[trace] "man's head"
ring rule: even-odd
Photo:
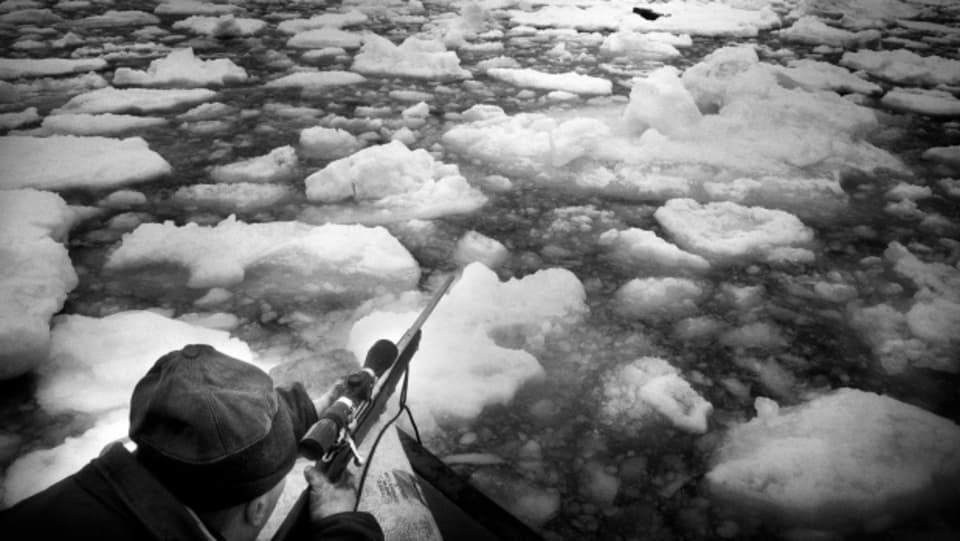
[[[273,387],[273,381],[266,373],[252,365],[225,355],[206,345],[191,345],[161,357],[135,387],[131,400],[130,438],[138,444],[137,457],[178,499],[202,516],[236,519],[259,519],[265,510],[264,522],[272,511],[283,480],[294,464],[297,448],[291,415]],[[245,509],[254,504],[255,509]]]

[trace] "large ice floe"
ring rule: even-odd
[[[463,270],[459,279],[438,305],[435,312],[423,327],[423,337],[415,360],[411,363],[409,401],[419,417],[428,413],[437,419],[469,420],[478,415],[485,405],[509,403],[521,384],[544,375],[543,368],[531,351],[541,348],[545,339],[576,324],[587,311],[583,286],[574,274],[564,269],[546,269],[523,278],[500,282],[495,273],[480,263],[472,263]],[[371,344],[381,337],[400,336],[416,317],[422,299],[421,295],[405,295],[390,303],[379,306],[369,315],[359,320],[350,332],[348,348],[362,358]],[[521,338],[519,350],[498,345],[498,335]]]
[[[112,441],[126,437],[129,419],[128,404],[135,384],[161,356],[190,344],[208,344],[226,354],[245,361],[255,362],[253,355],[245,343],[222,331],[208,329],[168,318],[149,311],[129,311],[98,318],[77,315],[59,316],[53,328],[49,359],[40,370],[37,395],[41,407],[50,412],[83,412],[94,416],[94,424],[89,430],[75,437],[69,437],[57,447],[33,451],[18,458],[7,471],[5,504],[10,505],[43,489],[80,468]]]
[[[398,140],[391,143],[369,147],[344,158],[335,161],[305,179],[307,197],[312,201],[329,204],[351,202],[357,207],[323,212],[327,217],[347,221],[354,219],[365,221],[393,221],[413,218],[426,219],[440,216],[474,211],[486,202],[486,197],[478,190],[472,187],[460,173],[458,166],[437,161],[424,149],[411,150]]]
[[[105,268],[111,270],[170,264],[189,270],[187,287],[204,288],[240,286],[266,296],[302,298],[360,296],[407,289],[418,283],[420,268],[406,249],[383,228],[332,224],[316,226],[298,222],[279,222],[248,224],[231,217],[214,226],[201,226],[194,223],[178,226],[170,222],[162,224],[144,224],[123,237],[121,244],[108,258]]]
[[[889,520],[924,511],[932,506],[956,500],[960,469],[960,427],[951,421],[890,397],[844,387],[797,406],[782,409],[769,399],[757,398],[757,418],[732,428],[713,458],[713,468],[705,475],[710,492],[726,505],[748,513],[759,513],[792,526],[820,529],[869,528],[881,525]]]
[[[168,56],[152,61],[146,70],[136,70],[124,67],[116,68],[112,83],[117,86],[182,87],[222,86],[246,81],[248,76],[245,70],[226,58],[203,60],[195,56],[192,47],[172,51]]]
[[[32,187],[46,189],[89,188],[103,188],[148,181],[170,173],[173,168],[164,158],[149,148],[145,140],[139,137],[120,139],[101,137],[83,137],[65,135],[46,137],[16,136],[0,137],[0,188]]]
[[[531,69],[501,68],[487,69],[487,75],[491,77],[519,87],[552,90],[561,90],[577,94],[590,95],[606,95],[612,93],[612,83],[605,79],[573,73],[546,73]]]
[[[365,33],[363,39],[363,46],[353,60],[351,70],[369,75],[401,76],[426,79],[463,79],[472,77],[470,72],[460,67],[460,60],[455,51],[447,51],[443,43],[438,40],[425,40],[412,36],[404,40],[399,46],[394,44],[388,39],[372,33]]]
[[[709,416],[714,407],[695,391],[679,374],[679,370],[663,359],[656,357],[643,357],[609,371],[603,378],[599,419],[604,426],[623,432],[628,435],[635,435],[652,425],[665,422],[684,431],[701,434],[706,433]]]
[[[77,216],[76,212],[67,205],[62,198],[54,193],[26,189],[22,190],[0,190],[0,380],[18,376],[36,367],[47,357],[50,339],[50,318],[62,308],[68,293],[77,285],[78,280],[66,248],[62,243]]]
[[[960,61],[936,56],[922,56],[905,49],[876,51],[865,49],[853,52],[846,52],[840,60],[841,65],[858,70],[863,70],[873,75],[897,83],[924,86],[932,86],[940,84],[960,84]]]

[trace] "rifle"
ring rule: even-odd
[[[455,279],[455,275],[451,275],[442,284],[426,306],[396,344],[384,339],[378,340],[369,350],[362,369],[345,377],[343,394],[320,414],[318,420],[300,441],[299,450],[301,455],[316,462],[318,467],[327,478],[335,482],[341,477],[351,461],[360,466],[371,458],[361,456],[358,448],[382,415],[401,378],[404,378],[403,396],[406,390],[406,379],[409,363],[418,348],[422,333],[421,328]],[[304,538],[309,527],[308,499],[310,490],[308,486],[300,495],[271,541],[284,541]],[[379,434],[370,451],[371,457],[379,439]],[[402,405],[401,411],[407,407]]]

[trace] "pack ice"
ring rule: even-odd
[[[841,388],[797,406],[780,409],[771,399],[757,398],[757,418],[732,428],[712,459],[713,466],[706,476],[709,491],[719,501],[745,512],[757,512],[780,519],[789,525],[820,529],[854,528],[883,523],[887,518],[902,518],[928,506],[955,500],[960,479],[960,427],[948,420],[890,397],[848,388]]]

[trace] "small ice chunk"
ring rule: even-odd
[[[336,70],[329,71],[298,71],[276,79],[267,82],[264,86],[268,88],[289,88],[320,89],[335,86],[354,85],[366,81],[365,77],[356,73]]]
[[[952,93],[942,90],[928,90],[917,88],[895,88],[884,95],[880,102],[885,106],[895,111],[904,112],[910,112],[937,117],[955,117],[960,116],[960,101]]]
[[[257,19],[236,17],[232,14],[226,14],[218,17],[196,15],[174,22],[172,26],[173,30],[184,31],[216,38],[248,37],[258,34],[267,28],[268,24],[264,21]]]
[[[268,154],[247,159],[225,165],[217,166],[211,170],[210,175],[216,182],[227,183],[281,182],[290,179],[296,174],[298,162],[296,152],[292,146],[287,145],[273,149]]]
[[[879,94],[883,92],[882,87],[859,76],[842,67],[826,62],[809,59],[797,59],[789,62],[787,67],[776,67],[777,71],[780,76],[807,90],[831,90],[839,92],[854,92],[869,95]]]
[[[665,66],[654,71],[642,79],[635,79],[630,96],[630,101],[624,113],[624,120],[632,131],[641,133],[650,127],[669,136],[682,136],[696,129],[702,117],[692,96],[680,80],[678,70],[672,66]]]
[[[40,128],[30,133],[39,134],[99,135],[112,135],[130,131],[162,126],[166,125],[168,121],[162,117],[142,116],[137,115],[95,114],[80,113],[78,114],[60,114],[50,115],[44,118]]]
[[[901,182],[886,192],[887,199],[901,200],[906,199],[917,200],[932,197],[933,193],[930,187],[911,184],[905,182]]]
[[[199,0],[162,0],[158,6],[154,9],[154,13],[160,15],[216,15],[232,13],[243,8],[235,5],[210,2]]]
[[[509,254],[508,249],[500,242],[475,231],[468,231],[457,242],[454,254],[454,259],[458,265],[464,266],[473,262],[479,262],[492,269],[496,269],[504,263]]]
[[[644,268],[651,267],[661,270],[676,269],[688,269],[696,271],[706,271],[710,266],[709,262],[700,256],[686,252],[659,237],[651,231],[637,228],[631,228],[623,231],[609,230],[600,236],[599,243],[609,249],[616,260],[632,267]]]
[[[285,200],[293,199],[295,193],[291,187],[283,184],[265,183],[260,180],[255,183],[245,182],[233,182],[226,184],[195,184],[178,188],[170,198],[175,202],[189,208],[198,206],[219,208],[231,212],[248,212],[256,210],[267,209]]]
[[[779,327],[769,322],[753,322],[727,331],[720,338],[720,342],[726,346],[743,349],[756,348],[767,350],[776,350],[789,344]]]
[[[954,167],[960,168],[960,145],[956,145],[954,146],[950,146],[932,147],[923,152],[922,158],[941,163]]]
[[[562,73],[548,73],[526,68],[490,68],[486,72],[488,76],[523,88],[532,88],[550,90],[562,90],[583,95],[609,95],[612,91],[612,84],[609,80],[580,74],[574,72]]]
[[[635,278],[617,290],[614,297],[618,312],[626,316],[651,321],[667,318],[677,318],[692,315],[697,309],[697,301],[702,297],[704,290],[700,285],[689,279],[667,277],[663,278]]]
[[[464,79],[473,77],[469,72],[460,67],[460,60],[455,51],[447,51],[443,43],[437,40],[424,40],[410,36],[398,46],[393,44],[390,40],[372,33],[365,33],[363,46],[355,57],[351,69],[357,72],[370,75],[403,76],[430,79]]]
[[[327,27],[338,28],[360,25],[369,21],[369,16],[359,10],[354,9],[349,11],[340,13],[332,12],[327,12],[315,15],[308,19],[299,18],[284,20],[277,25],[278,30],[287,34],[295,34],[309,30]]]
[[[606,37],[600,46],[600,53],[612,56],[626,56],[632,59],[666,60],[680,56],[680,52],[675,46],[689,46],[690,37],[686,36],[687,40],[673,40],[671,34],[666,34],[667,38],[660,33],[614,32]]]
[[[134,190],[117,190],[101,200],[96,204],[99,206],[114,209],[126,209],[146,204],[147,200],[146,196],[141,192]]]
[[[43,58],[39,59],[29,58],[0,58],[0,79],[8,80],[32,77],[49,77],[83,72],[103,70],[109,65],[104,58],[84,58],[76,59],[54,58]]]
[[[485,196],[466,182],[456,166],[437,161],[424,149],[411,150],[397,140],[387,144],[374,146],[359,151],[348,157],[335,161],[305,179],[307,196],[310,200],[334,203],[351,199],[355,201],[379,200],[381,204],[389,206],[420,206],[431,200],[452,202],[455,195],[459,203],[450,207],[449,211],[465,211],[474,210],[486,202]],[[417,216],[423,218],[432,216]]]
[[[23,111],[12,113],[4,113],[0,114],[0,129],[14,129],[31,124],[39,123],[41,120],[36,107],[29,107]]]
[[[842,388],[798,406],[776,409],[767,408],[767,413],[731,429],[712,459],[713,465],[706,478],[711,495],[729,505],[734,505],[751,516],[758,512],[775,516],[790,525],[821,529],[861,526],[864,518],[888,515],[898,518],[929,508],[929,504],[946,503],[954,496],[949,488],[960,480],[960,427],[948,420],[890,397],[848,388]],[[923,501],[923,506],[902,505],[906,501]]]
[[[706,433],[708,418],[712,411],[712,405],[697,393],[679,374],[678,370],[664,359],[656,357],[643,357],[615,369],[604,375],[603,380],[600,419],[601,423],[633,433],[643,431],[646,426],[663,418],[677,428],[694,433]]]
[[[202,60],[195,56],[192,47],[172,51],[168,56],[152,61],[146,71],[123,67],[117,68],[114,75],[113,84],[118,86],[181,87],[221,86],[246,81],[248,76],[245,70],[226,58]]]
[[[780,248],[788,248],[809,243],[814,239],[814,232],[793,215],[786,212],[758,207],[746,207],[730,202],[719,202],[702,205],[691,199],[672,199],[653,214],[660,224],[680,246],[710,260],[727,261],[739,258],[764,258]]]
[[[67,135],[46,137],[12,136],[0,137],[0,188],[6,189],[22,187],[30,187],[56,189],[75,188],[100,188],[148,181],[172,172],[172,166],[158,154],[150,150],[146,142],[140,137],[117,139],[101,137],[79,137]]]
[[[326,160],[332,160],[342,158],[353,153],[362,145],[357,138],[345,130],[318,126],[301,130],[299,138],[299,143],[301,150],[306,156]]]
[[[212,100],[217,95],[214,91],[206,89],[147,89],[139,88],[121,89],[106,87],[81,94],[73,97],[64,105],[52,112],[56,113],[124,113],[163,112],[187,105],[192,105]]]
[[[855,48],[873,42],[879,42],[882,36],[879,30],[866,30],[855,32],[829,26],[817,17],[811,16],[803,16],[794,22],[792,26],[775,32],[784,40],[815,45],[823,44],[838,47],[846,47]]]
[[[363,43],[364,35],[358,33],[345,31],[332,27],[323,27],[297,33],[287,41],[286,47],[305,49],[318,49],[328,47],[340,47],[344,49],[355,49],[360,47]]]

